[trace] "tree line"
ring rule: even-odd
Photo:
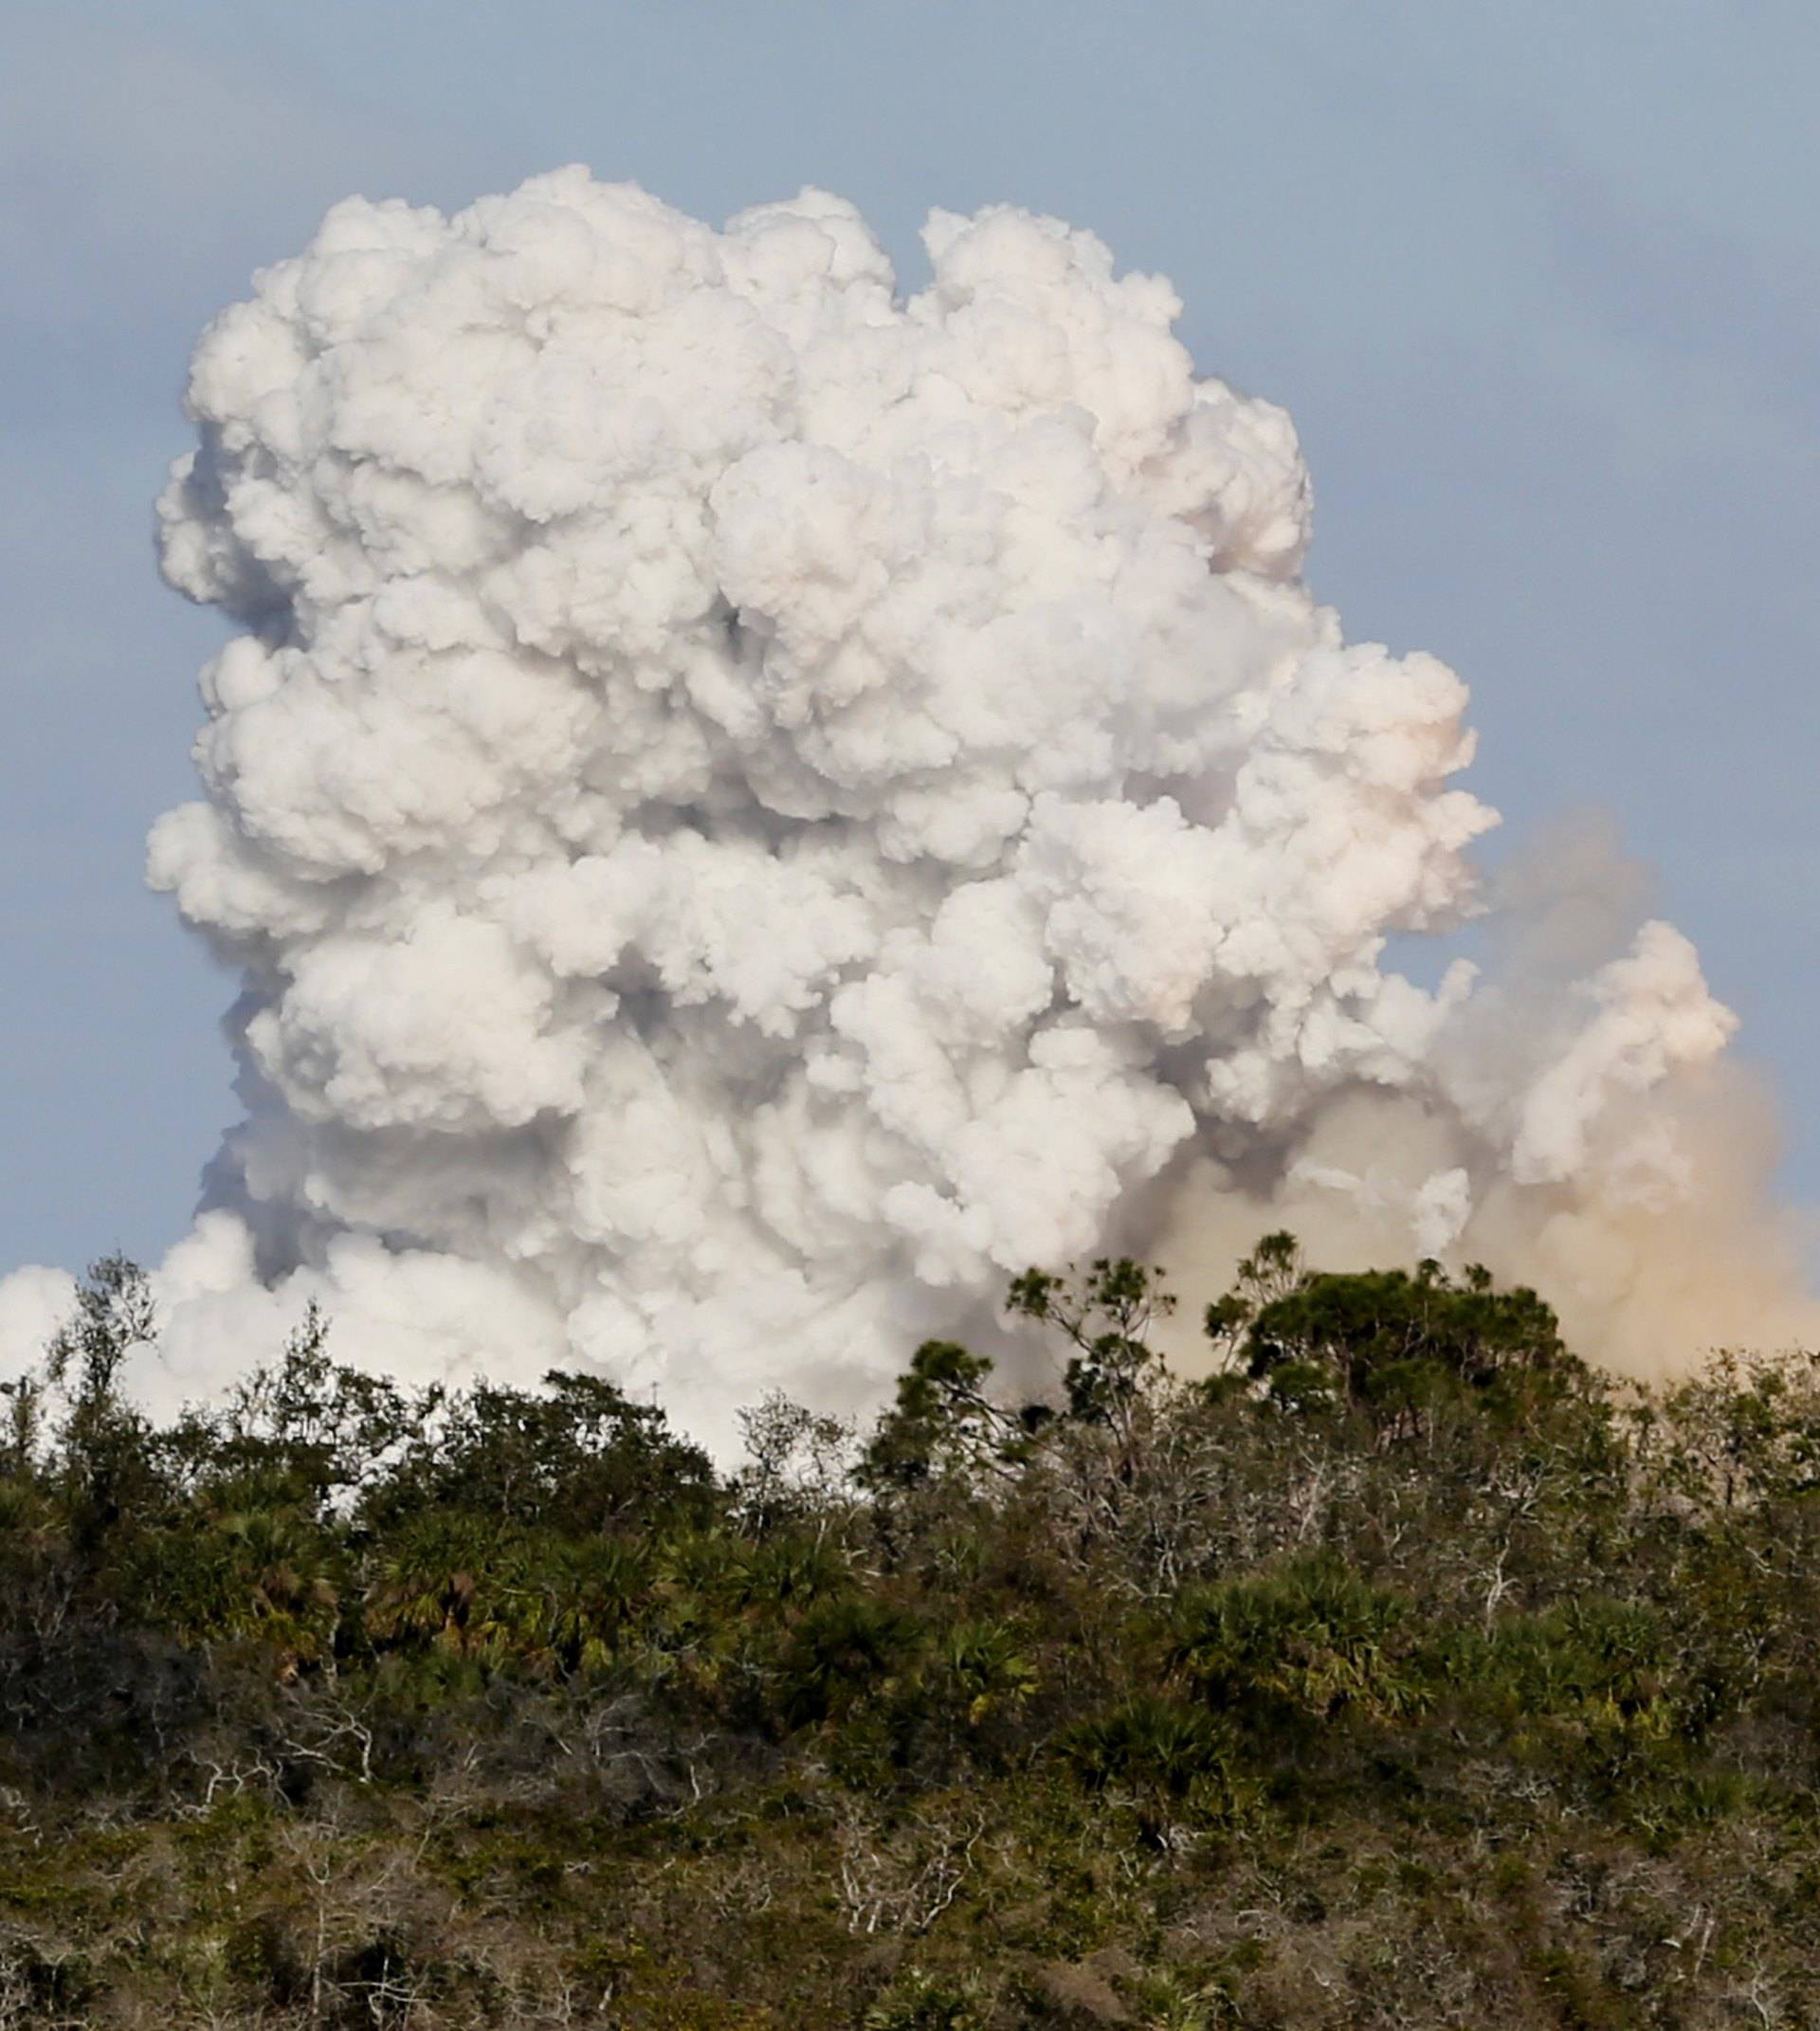
[[[0,2024],[828,2026],[967,2031],[1030,2025],[1792,2025],[1820,2019],[1820,1368],[1806,1354],[1725,1355],[1672,1388],[1624,1391],[1569,1351],[1546,1304],[1475,1269],[1320,1273],[1280,1233],[1265,1237],[1205,1318],[1205,1374],[1172,1370],[1154,1342],[1174,1301],[1156,1268],[1117,1259],[1015,1278],[1005,1306],[1056,1353],[1047,1388],[1008,1391],[986,1356],[940,1339],[915,1350],[883,1415],[863,1430],[774,1395],[744,1413],[745,1460],[722,1474],[662,1413],[589,1373],[414,1391],[344,1363],[318,1313],[216,1405],[154,1421],[131,1390],[159,1330],[146,1277],[118,1256],[95,1264],[39,1369],[8,1385],[0,1466]]]

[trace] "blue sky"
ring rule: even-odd
[[[1440,653],[1470,682],[1483,744],[1471,785],[1507,814],[1502,851],[1592,806],[1652,870],[1656,905],[1690,934],[1783,1097],[1793,1191],[1820,1196],[1820,1062],[1810,1044],[1820,962],[1816,549],[1820,536],[1819,11],[1806,4],[1132,4],[638,0],[138,0],[136,5],[0,0],[0,1264],[161,1250],[186,1224],[199,1170],[234,1110],[214,1023],[232,990],[138,881],[146,823],[189,791],[194,671],[218,631],[158,585],[149,513],[166,462],[187,444],[177,403],[189,344],[259,263],[295,250],[329,202],[353,190],[452,205],[573,159],[711,218],[814,181],[858,201],[915,281],[922,212],[1009,199],[1095,227],[1125,264],[1167,271],[1187,301],[1183,331],[1202,365],[1294,410],[1317,481],[1314,582],[1356,636]]]

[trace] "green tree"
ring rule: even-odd
[[[723,1497],[711,1463],[702,1449],[674,1435],[662,1409],[634,1402],[603,1377],[552,1370],[538,1392],[483,1382],[437,1403],[412,1432],[394,1465],[362,1506],[363,1518],[375,1529],[413,1510],[441,1507],[471,1508],[500,1519],[576,1532],[705,1523],[718,1514]]]
[[[984,1387],[993,1363],[951,1341],[930,1340],[919,1345],[897,1386],[895,1404],[883,1416],[863,1452],[857,1475],[862,1485],[877,1492],[909,1489],[953,1470],[1005,1477],[1027,1456],[1030,1424],[992,1400]]]
[[[1430,1259],[1414,1269],[1320,1274],[1303,1269],[1290,1236],[1267,1235],[1244,1264],[1235,1289],[1209,1309],[1205,1328],[1215,1344],[1231,1352],[1250,1376],[1271,1384],[1280,1400],[1302,1405],[1320,1394],[1310,1376],[1325,1370],[1349,1401],[1377,1408],[1385,1422],[1416,1428],[1454,1384],[1481,1388],[1522,1375],[1552,1373],[1579,1367],[1564,1350],[1555,1312],[1529,1287],[1497,1290],[1488,1270],[1473,1264],[1457,1280]]]
[[[136,1351],[156,1344],[156,1315],[148,1278],[137,1265],[117,1252],[95,1261],[78,1285],[75,1312],[48,1344],[46,1373],[66,1405],[58,1439],[58,1460],[79,1549],[92,1556],[128,1514],[161,1493],[149,1424],[120,1391],[121,1373]]]

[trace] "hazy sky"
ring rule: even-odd
[[[354,190],[452,206],[574,159],[711,219],[813,181],[858,201],[915,282],[921,214],[1006,199],[1095,227],[1126,265],[1165,270],[1187,300],[1184,334],[1203,367],[1292,408],[1316,477],[1315,585],[1357,636],[1434,650],[1469,680],[1483,746],[1470,784],[1507,814],[1502,853],[1567,812],[1600,806],[1654,874],[1657,905],[1692,935],[1784,1097],[1793,1189],[1820,1197],[1820,1056],[1811,1047],[1819,956],[1815,554],[1820,545],[1820,13],[1809,0],[1567,0],[1567,4],[1072,4],[490,0],[0,0],[0,1262],[79,1262],[113,1244],[154,1256],[186,1226],[199,1168],[235,1111],[214,1022],[232,990],[138,881],[149,818],[190,793],[194,672],[220,631],[160,587],[150,556],[150,509],[167,461],[188,444],[177,401],[191,340],[260,263],[296,250],[328,203]]]

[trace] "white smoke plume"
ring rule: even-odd
[[[709,1439],[773,1384],[838,1408],[876,1400],[917,1334],[988,1312],[1009,1271],[1132,1243],[1211,1279],[1265,1226],[1291,1219],[1330,1254],[1481,1256],[1540,1283],[1592,1347],[1634,1367],[1806,1317],[1712,1069],[1733,1028],[1682,936],[1655,921],[1574,975],[1530,951],[1488,987],[1462,963],[1430,993],[1383,965],[1387,937],[1456,927],[1482,906],[1468,846],[1495,816],[1449,781],[1471,758],[1464,685],[1434,659],[1353,644],[1301,582],[1310,489],[1288,417],[1193,372],[1166,281],[1123,275],[1095,237],[1008,208],[928,221],[929,286],[906,298],[859,215],[815,190],[711,227],[572,168],[457,214],[350,200],[201,339],[188,394],[199,439],[159,505],[165,575],[242,630],[203,674],[202,801],[166,815],[151,837],[150,877],[245,980],[229,1023],[246,1112],[212,1168],[197,1225],[158,1270],[170,1392],[203,1395],[269,1349],[310,1295],[333,1316],[339,1355],[419,1377],[588,1364],[662,1398]],[[57,1292],[32,1271],[0,1288],[0,1333],[40,1332]]]

